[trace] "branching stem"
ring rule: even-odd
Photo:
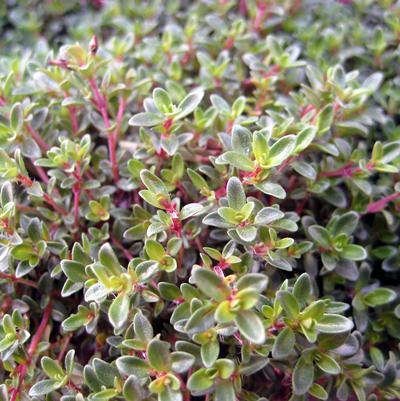
[[[26,376],[29,366],[40,342],[46,328],[52,312],[52,304],[50,300],[44,311],[43,316],[38,328],[33,337],[28,349],[28,356],[27,360],[16,368],[16,371],[18,375],[18,385],[12,390],[11,395],[10,401],[16,401],[18,397],[23,389],[24,380]]]

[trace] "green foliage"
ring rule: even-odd
[[[6,0],[0,3],[0,322],[0,401],[48,400],[75,401],[194,401],[394,401],[400,399],[399,209],[400,191],[399,66],[400,4],[393,0],[280,0],[200,1]]]

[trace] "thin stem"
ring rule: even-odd
[[[114,133],[110,133],[108,136],[108,142],[109,154],[112,171],[113,179],[114,179],[114,183],[117,183],[119,180],[119,174],[117,161],[116,154],[116,142],[115,138]]]
[[[81,189],[81,174],[80,161],[78,161],[76,165],[76,170],[75,174],[74,174],[77,181],[73,186],[72,191],[73,191],[74,199],[73,205],[74,213],[74,224],[77,229],[79,228],[79,204]]]
[[[235,334],[234,332],[234,337],[238,342],[241,345],[243,345],[243,341],[241,337],[240,333],[236,332]]]
[[[214,266],[213,269],[214,271],[219,277],[224,278],[225,276],[223,272],[223,269],[218,265]]]
[[[49,146],[47,144],[41,137],[33,128],[30,124],[26,124],[26,127],[28,131],[31,135],[32,137],[37,143],[41,149],[42,151],[46,152],[49,148]],[[0,99],[0,106],[5,106],[7,103],[6,99],[2,97]]]
[[[203,252],[203,248],[200,238],[197,236],[194,240],[194,241],[199,252]]]
[[[77,110],[75,106],[69,106],[68,109],[70,116],[71,123],[73,135],[77,135],[79,131],[79,127],[77,119],[77,114],[76,112]]]
[[[18,385],[12,391],[10,401],[16,401],[18,396],[23,388],[23,383],[28,370],[30,364],[39,344],[41,340],[51,315],[52,309],[52,304],[50,300],[44,311],[43,317],[35,334],[32,338],[32,340],[28,349],[28,357],[26,361],[21,365],[17,366],[18,380]]]
[[[133,191],[134,203],[134,204],[141,205],[141,199],[139,195],[139,191],[137,189]]]
[[[116,127],[114,132],[116,136],[118,135],[121,129],[122,124],[123,120],[123,116],[125,111],[126,105],[126,100],[122,97],[120,97],[119,102],[119,106],[116,119]]]
[[[112,243],[123,252],[124,256],[129,260],[133,259],[134,257],[130,252],[130,251],[125,248],[121,243],[121,242],[116,239],[116,238],[112,236],[111,239]]]
[[[95,78],[91,78],[90,80],[89,78],[89,84],[93,92],[95,104],[99,111],[102,116],[105,126],[107,130],[110,128],[110,124],[108,116],[107,107],[107,103],[105,97],[101,95],[96,81]]]
[[[33,159],[30,159],[32,167],[32,168],[37,176],[39,178],[47,185],[49,182],[49,178],[45,170],[40,166],[36,166]],[[60,196],[60,192],[59,192],[58,188],[54,187],[52,191],[53,192],[58,196]]]
[[[30,280],[25,279],[21,278],[17,278],[15,275],[9,274],[2,272],[0,272],[0,279],[6,279],[12,281],[12,282],[21,284],[32,287],[33,288],[38,288],[38,284]]]
[[[31,125],[27,124],[26,127],[28,131],[31,135],[32,137],[37,143],[43,152],[45,152],[49,150],[49,146],[47,144],[41,137],[38,132],[35,131]]]
[[[56,204],[54,200],[47,194],[44,194],[43,200],[51,206],[57,212],[65,216],[66,215],[69,213],[62,207]]]
[[[32,159],[32,164],[35,171],[41,180],[46,184],[48,184],[49,180],[49,179],[46,173],[42,167],[38,166],[35,165],[33,160]]]
[[[186,384],[182,377],[179,374],[175,374],[178,378],[181,384],[181,389],[183,393],[184,397],[184,401],[190,401],[191,397],[190,398],[190,393],[187,388]]]
[[[179,191],[185,203],[190,203],[190,199],[188,194],[185,189],[182,183],[181,182],[177,182],[176,185],[176,187]]]
[[[41,215],[40,211],[33,207],[17,204],[16,207],[19,212],[26,213],[30,213],[34,214]]]
[[[108,144],[110,161],[112,168],[112,172],[115,183],[119,180],[119,173],[117,160],[116,153],[116,149],[118,136],[121,129],[126,103],[125,99],[122,97],[120,97],[118,110],[116,120],[116,126],[113,132],[109,132],[111,126],[108,115],[108,110],[107,101],[106,97],[101,94],[95,79],[94,77],[89,80],[89,84],[92,90],[94,98],[94,102],[96,106],[102,117],[105,126],[108,132]]]
[[[240,0],[239,3],[239,10],[241,14],[245,17],[246,17],[247,13],[247,1],[245,0]]]
[[[399,198],[400,198],[400,191],[396,193],[392,194],[381,199],[377,201],[371,203],[367,206],[366,211],[368,213],[376,213],[384,209],[387,204],[388,203]]]
[[[183,265],[184,255],[184,247],[182,243],[181,249],[180,247],[177,259],[177,270],[180,271]]]
[[[38,328],[32,340],[28,349],[28,355],[30,359],[32,358],[36,351],[36,349],[43,335],[44,331],[51,316],[52,310],[52,303],[50,300],[44,311],[44,313],[42,319]]]
[[[79,228],[79,206],[80,190],[78,189],[73,189],[74,199],[74,206],[73,204],[74,210],[74,224],[76,228]]]
[[[52,206],[54,210],[63,215],[67,215],[68,213],[65,209],[55,203],[55,202],[48,194],[44,194],[43,196],[43,200],[47,203]],[[33,181],[27,176],[20,174],[17,178],[23,186],[28,188],[32,186],[33,185]]]
[[[82,392],[82,389],[75,384],[72,380],[68,380],[70,381],[66,385],[77,392]]]
[[[350,177],[354,175],[363,171],[365,171],[359,167],[353,167],[353,163],[349,162],[344,166],[335,170],[331,171],[321,172],[320,175],[322,177]],[[370,163],[366,165],[365,164],[365,169],[369,171],[373,170],[374,165]]]
[[[57,358],[57,359],[60,363],[64,358],[65,352],[66,354],[67,349],[72,337],[72,333],[70,334],[69,334],[63,339],[59,354]]]
[[[258,32],[259,31],[261,30],[261,25],[265,17],[267,9],[267,5],[263,3],[259,4],[257,6],[256,16],[254,22],[254,31]]]
[[[296,208],[296,213],[299,215],[303,212],[304,208],[308,201],[308,196],[306,193],[306,195],[301,202]]]
[[[110,160],[112,168],[113,178],[116,183],[119,179],[119,173],[117,160],[116,153],[116,148],[118,136],[120,132],[122,124],[124,112],[125,111],[126,103],[125,99],[121,96],[119,100],[119,105],[116,120],[116,127],[114,131],[108,135],[108,143]]]
[[[277,171],[278,173],[282,173],[289,164],[293,162],[296,158],[294,157],[290,157],[284,161],[279,167],[278,165]]]

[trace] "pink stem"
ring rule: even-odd
[[[23,365],[21,365],[16,369],[20,368],[18,372],[18,383],[17,387],[12,390],[10,401],[16,401],[17,398],[22,389],[23,383],[28,370],[30,364],[40,341],[41,340],[51,315],[52,309],[51,300],[46,307],[41,321],[39,326],[32,340],[28,349],[28,357],[26,361]]]
[[[49,178],[45,170],[40,166],[36,166],[34,162],[34,159],[31,159],[31,163],[33,168],[34,169],[37,176],[46,184],[50,183],[49,182]],[[58,188],[54,187],[53,190],[53,191],[56,195],[60,196],[60,192],[59,192]]]
[[[247,12],[247,1],[245,0],[240,0],[239,3],[239,9],[240,13],[244,16],[246,16]]]
[[[74,197],[74,224],[76,228],[79,228],[79,202],[81,190],[81,179],[82,181],[81,170],[80,161],[78,161],[76,165],[76,170],[74,174],[75,177],[77,181],[74,185],[72,189]]]
[[[359,173],[363,171],[364,170],[359,167],[352,167],[352,162],[349,162],[349,163],[342,167],[336,170],[323,172],[319,176],[326,177],[350,177],[357,173]],[[373,164],[368,164],[364,167],[370,172],[373,168]]]
[[[74,221],[75,227],[79,228],[79,203],[80,193],[80,189],[75,189],[73,190],[74,198]]]
[[[15,283],[18,283],[35,288],[38,288],[38,284],[30,280],[28,280],[21,278],[17,278],[16,276],[2,272],[0,272],[0,279],[6,279],[11,281]]]
[[[63,208],[57,205],[53,199],[47,194],[45,194],[43,198],[43,200],[47,203],[52,206],[55,211],[65,216],[66,215],[69,213]]]
[[[38,166],[35,165],[33,161],[32,163],[34,168],[36,172],[42,181],[46,184],[48,184],[49,180],[49,179],[46,173],[42,167]]]
[[[243,345],[243,341],[241,337],[240,333],[236,332],[235,334],[234,332],[234,337],[238,342],[241,345]]]
[[[65,209],[60,206],[58,206],[48,193],[43,195],[43,200],[50,205],[59,213],[63,215],[67,215],[68,213]],[[17,178],[23,186],[28,188],[32,186],[33,185],[33,181],[27,176],[26,176],[19,174]]]
[[[263,3],[257,5],[257,11],[256,16],[254,22],[254,29],[255,31],[259,31],[261,27],[262,22],[265,16],[267,8],[267,5]]]
[[[184,256],[184,248],[183,243],[179,251],[177,261],[177,269],[178,271],[181,270],[183,264]]]
[[[124,255],[129,261],[135,257],[122,245],[120,241],[119,241],[114,237],[112,235],[111,239],[112,243],[123,252]]]
[[[70,116],[71,122],[72,127],[73,135],[76,135],[79,131],[79,127],[77,119],[76,108],[75,106],[69,106],[68,108]]]
[[[46,152],[49,148],[49,146],[47,144],[41,137],[33,128],[30,124],[27,124],[26,127],[28,131],[31,135],[32,137],[37,143],[42,150],[42,151]],[[6,100],[2,97],[0,97],[0,106],[4,106],[7,104]]]
[[[61,362],[64,358],[64,356],[67,350],[69,344],[72,338],[73,334],[71,333],[70,332],[64,339],[60,348],[60,350],[59,354],[57,358],[57,361]]]
[[[110,159],[114,181],[117,182],[119,179],[119,175],[117,159],[116,154],[116,148],[118,135],[121,128],[124,113],[126,105],[126,101],[121,97],[119,101],[119,106],[117,114],[116,122],[116,126],[115,130],[111,133],[107,132],[108,136],[108,143]],[[89,84],[92,90],[95,104],[97,108],[102,116],[107,131],[109,131],[110,127],[110,123],[108,115],[108,111],[107,102],[106,98],[100,92],[97,84],[95,78],[91,78],[89,81]]]
[[[219,276],[223,278],[225,277],[223,271],[219,265],[217,265],[213,267],[214,272]]]
[[[110,128],[110,124],[108,116],[107,107],[107,103],[105,97],[101,95],[97,84],[95,78],[91,78],[89,81],[89,84],[92,90],[94,95],[94,99],[97,107],[102,116],[105,125],[107,130]]]
[[[399,198],[400,198],[400,191],[396,193],[392,194],[377,201],[371,203],[367,206],[366,211],[368,213],[376,213],[384,209],[387,204],[388,203]]]
[[[288,165],[296,159],[295,157],[290,157],[284,161],[279,167],[278,165],[277,172],[279,173],[283,172]]]
[[[119,179],[119,175],[117,159],[116,154],[116,148],[118,136],[120,132],[122,124],[124,112],[125,111],[126,103],[125,99],[121,97],[119,100],[119,106],[116,119],[116,127],[113,133],[109,133],[108,138],[108,142],[110,158],[114,180],[116,183]]]
[[[37,143],[43,152],[45,152],[50,149],[46,142],[44,142],[44,141],[39,134],[39,133],[34,130],[31,125],[27,124],[26,127],[29,133],[30,133],[32,137]]]

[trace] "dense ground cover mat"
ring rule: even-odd
[[[399,300],[400,128],[400,2],[391,0],[168,0],[67,0],[2,0],[0,12],[0,401],[317,401],[391,401],[400,400],[400,304]]]

